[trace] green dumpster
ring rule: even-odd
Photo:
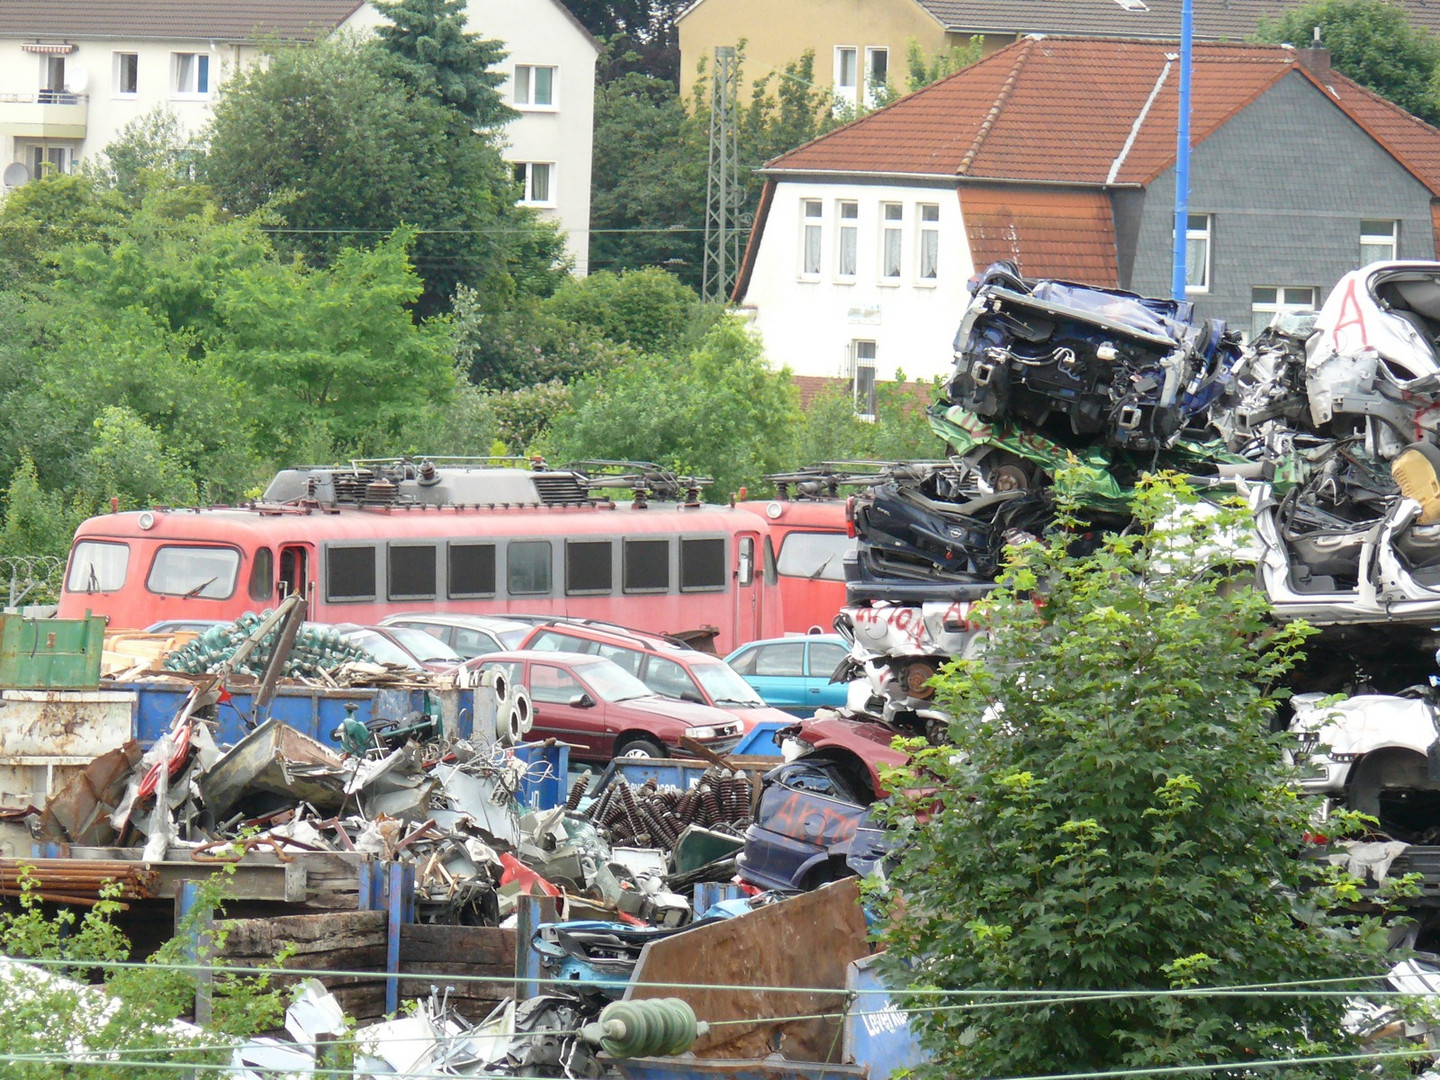
[[[0,689],[98,688],[103,651],[105,619],[97,615],[79,619],[40,619],[7,613],[0,615]]]

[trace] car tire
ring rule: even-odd
[[[670,754],[661,743],[652,737],[641,735],[632,735],[624,738],[617,743],[615,751],[615,757],[644,758],[667,758]]]

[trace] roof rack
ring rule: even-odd
[[[560,469],[580,474],[579,481],[589,490],[630,489],[637,505],[644,506],[647,499],[681,502],[688,506],[698,506],[700,489],[713,482],[711,478],[680,475],[655,463],[613,459],[587,459],[564,464]]]

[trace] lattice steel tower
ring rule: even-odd
[[[739,265],[741,231],[739,221],[741,194],[738,173],[738,127],[736,114],[739,88],[740,68],[733,47],[716,47],[712,84],[703,275],[703,295],[708,300],[728,300]]]

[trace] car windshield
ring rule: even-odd
[[[765,704],[756,691],[747,683],[725,662],[718,660],[708,662],[691,659],[689,663],[691,672],[717,706],[761,707]]]
[[[412,669],[417,667],[416,659],[387,637],[374,631],[362,629],[344,632],[342,636],[347,643],[364,650],[381,663],[393,664]]]
[[[457,652],[438,638],[425,631],[406,627],[395,626],[388,628],[390,634],[421,662],[452,662],[458,665],[464,660]]]
[[[620,702],[642,697],[654,696],[654,692],[637,678],[611,661],[602,659],[576,666],[575,671],[600,698],[608,702]]]
[[[496,631],[495,635],[506,650],[517,650],[531,630],[527,627]]]

